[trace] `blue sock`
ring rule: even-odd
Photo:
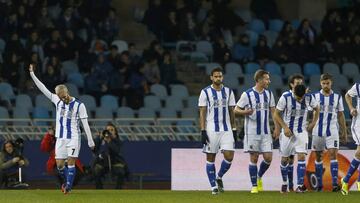
[[[304,183],[304,179],[306,167],[306,162],[304,161],[298,161],[297,172],[297,182],[298,186],[302,186]]]
[[[259,171],[258,173],[258,177],[259,177],[261,178],[265,172],[266,172],[270,165],[270,163],[269,163],[264,160],[263,160],[260,165]]]
[[[216,186],[216,176],[215,169],[216,171],[215,167],[215,163],[213,162],[207,162],[206,165],[206,169],[209,181],[212,188],[215,188]]]
[[[69,191],[70,190],[72,189],[72,185],[76,174],[76,169],[75,165],[68,165],[68,171],[67,176],[66,187]]]
[[[218,177],[222,178],[224,174],[228,171],[231,165],[231,162],[228,161],[224,159],[222,162],[221,167],[218,173]]]
[[[67,167],[66,166],[62,166],[64,167],[60,169],[61,168],[57,168],[58,172],[58,173],[60,176],[64,184],[66,181],[67,171]]]
[[[323,186],[322,182],[323,170],[323,163],[322,161],[320,162],[315,161],[315,173],[317,180],[318,184],[317,185],[318,188],[322,188]]]
[[[331,170],[332,180],[332,184],[333,186],[337,186],[338,184],[338,161],[336,160],[331,160],[331,165],[330,163]]]
[[[346,175],[343,180],[346,183],[348,183],[351,177],[355,171],[355,169],[356,171],[360,163],[360,160],[359,160],[355,158],[351,161],[351,162],[350,166]]]
[[[293,164],[289,164],[287,167],[288,171],[287,175],[288,175],[289,188],[292,188],[293,186],[293,170],[294,168]]]
[[[288,165],[285,165],[285,166],[282,164],[280,164],[281,173],[283,182],[283,184],[287,184],[288,172]]]
[[[358,169],[358,175],[359,173],[358,178],[358,182],[360,182],[360,166]]]
[[[253,163],[250,163],[249,166],[249,172],[252,185],[253,186],[257,186],[257,165]]]

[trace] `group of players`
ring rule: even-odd
[[[320,78],[321,90],[312,93],[304,84],[304,78],[301,74],[292,75],[289,79],[289,90],[284,92],[276,105],[273,93],[269,90],[270,80],[270,73],[260,69],[254,74],[255,86],[244,92],[236,104],[234,94],[231,89],[223,85],[223,69],[219,67],[212,70],[210,78],[213,84],[201,90],[199,100],[201,136],[203,145],[203,151],[206,155],[206,171],[211,186],[212,194],[217,194],[224,191],[222,177],[229,170],[234,156],[235,144],[237,137],[237,130],[235,122],[235,116],[244,116],[244,151],[250,154],[249,173],[252,185],[251,193],[257,193],[263,190],[262,177],[271,164],[273,147],[272,146],[273,139],[279,139],[281,160],[280,169],[283,183],[280,190],[282,194],[293,190],[293,169],[294,157],[297,156],[297,186],[294,192],[305,193],[304,179],[306,166],[305,160],[308,148],[308,135],[312,135],[312,150],[316,153],[315,168],[315,174],[317,178],[317,191],[322,191],[323,187],[322,183],[323,169],[323,153],[325,149],[329,150],[333,190],[335,192],[341,190],[342,195],[347,195],[349,190],[348,185],[350,178],[360,165],[360,133],[355,130],[360,127],[360,86],[357,82],[345,95],[345,99],[350,111],[352,118],[351,133],[358,147],[345,177],[341,179],[341,186],[338,182],[338,167],[337,156],[340,138],[343,143],[347,143],[347,130],[344,113],[344,109],[342,96],[332,90],[333,77],[325,72]],[[219,149],[225,157],[221,164],[220,169],[216,174],[214,160]],[[270,129],[270,113],[274,122],[274,129]],[[258,158],[262,153],[263,159],[258,170]],[[353,107],[352,98],[357,98],[357,107]],[[308,113],[312,113],[312,118],[308,117]],[[357,185],[360,191],[360,184],[358,180]]]

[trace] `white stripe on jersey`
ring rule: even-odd
[[[212,86],[208,86],[202,90],[199,99],[199,106],[207,106],[206,126],[206,130],[216,132],[227,131],[231,130],[231,125],[229,113],[229,106],[235,106],[235,100],[233,92],[227,87],[223,86],[220,91],[216,91]]]
[[[270,107],[275,107],[275,100],[273,94],[270,90],[265,89],[262,93],[258,93],[255,89],[255,87],[253,87],[243,93],[236,105],[241,108],[250,109],[248,108],[254,109],[254,113],[249,116],[245,116],[245,120],[244,129],[246,135],[266,135],[271,133],[269,123]]]
[[[67,104],[59,99],[58,103],[56,105],[56,127],[55,136],[60,139],[80,139],[81,132],[80,131],[80,119],[79,110],[81,102],[74,98]]]
[[[284,121],[288,126],[292,132],[295,132],[300,133],[307,129],[306,128],[307,122],[306,124],[307,114],[309,110],[311,110],[317,106],[317,102],[311,94],[306,94],[304,97],[303,101],[300,103],[296,100],[293,94],[293,93],[288,92],[290,93],[284,94],[282,95],[279,100],[276,108],[279,110],[283,112],[283,119]]]
[[[340,112],[344,111],[343,103],[341,95],[338,94],[331,91],[331,93],[328,97],[324,95],[322,90],[318,91],[320,92],[313,93],[314,96],[320,107],[320,113],[319,118],[316,124],[312,133],[313,135],[324,136],[338,135],[339,133],[338,119],[337,118],[339,110]]]

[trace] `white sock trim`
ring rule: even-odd
[[[68,168],[75,168],[75,165],[68,165]]]
[[[317,162],[316,160],[315,163],[317,165],[322,165],[323,163],[323,161]]]
[[[232,162],[225,159],[223,161],[228,164],[232,164]]]
[[[214,165],[216,163],[207,161],[205,162],[210,165]]]
[[[335,159],[336,160],[330,160],[331,163],[335,163],[339,162]]]

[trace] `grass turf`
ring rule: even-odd
[[[11,203],[20,202],[32,203],[41,202],[59,202],[63,203],[68,202],[84,203],[98,202],[96,203],[118,202],[135,203],[140,202],[149,203],[153,202],[160,203],[182,203],[189,202],[202,203],[217,202],[221,203],[230,202],[238,202],[275,203],[287,202],[292,203],[300,202],[315,203],[322,202],[326,203],[337,202],[337,203],[360,202],[360,192],[350,192],[349,196],[344,196],[340,193],[322,192],[308,192],[304,194],[298,194],[294,193],[282,194],[278,192],[264,192],[257,194],[251,194],[245,191],[239,192],[230,191],[217,195],[211,195],[210,191],[180,191],[158,190],[74,190],[68,195],[64,195],[58,190],[0,190],[0,203],[11,202]]]

